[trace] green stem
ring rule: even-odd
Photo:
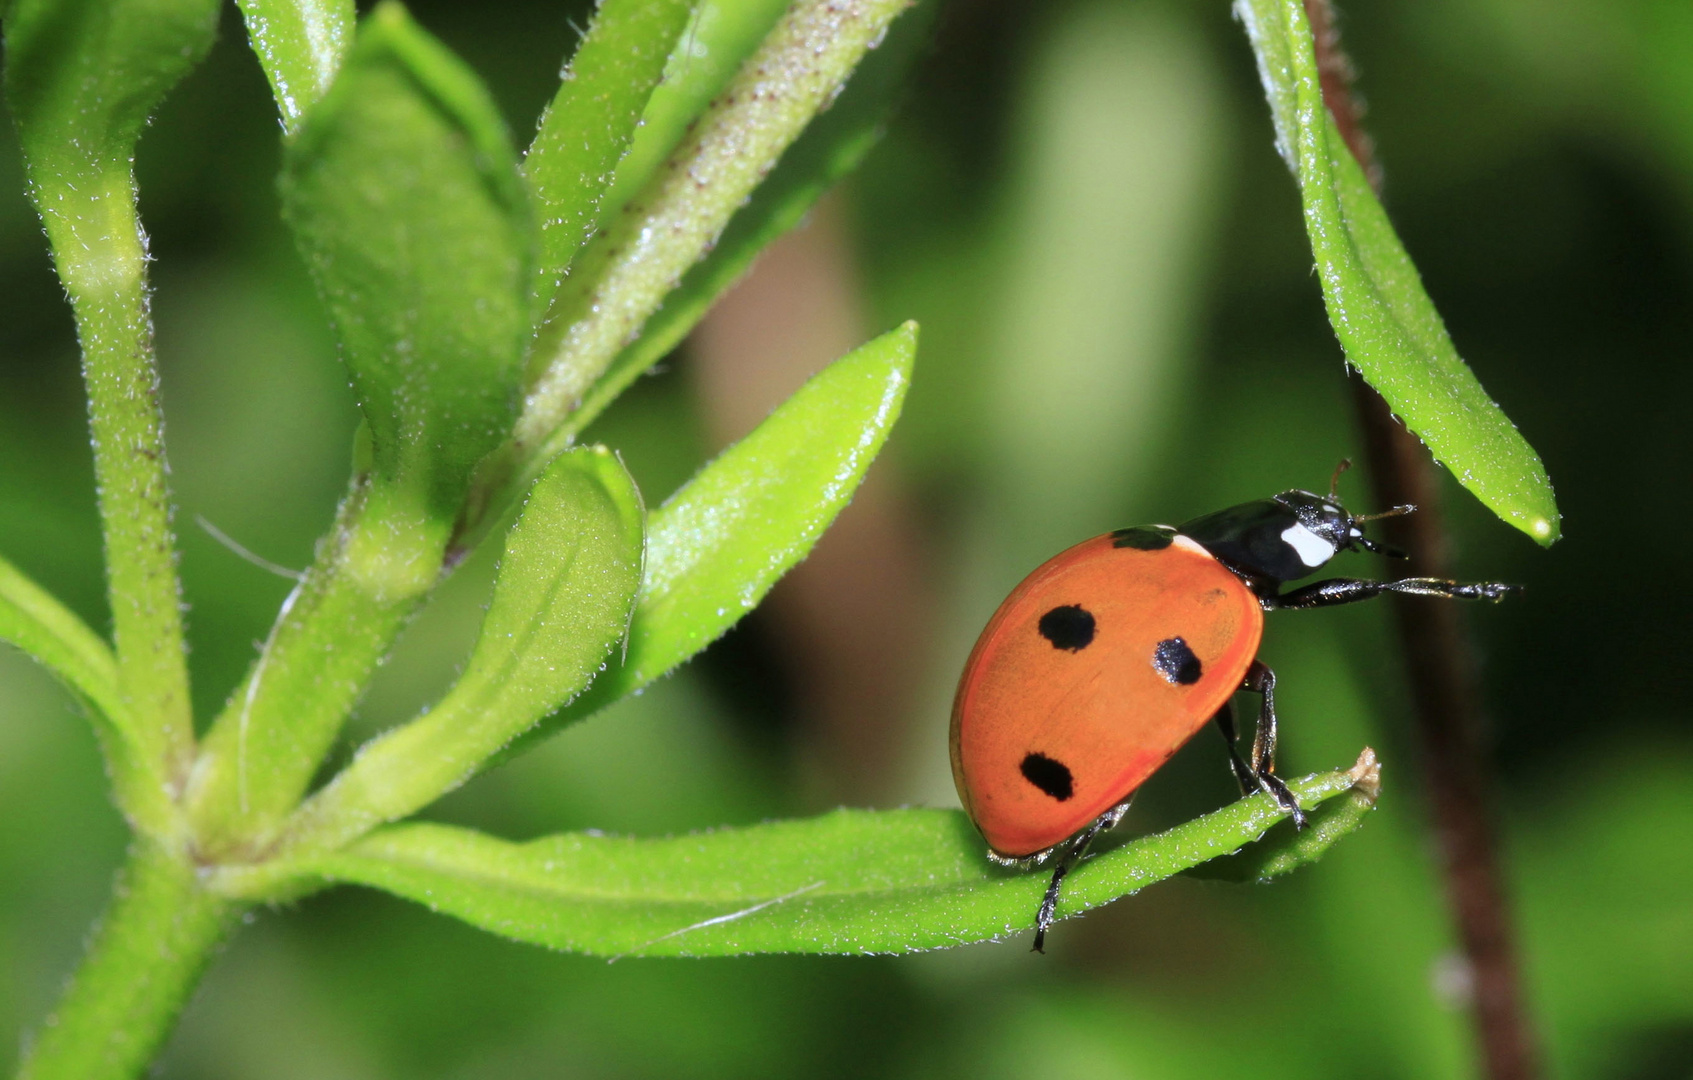
[[[23,1061],[18,1080],[126,1080],[142,1073],[168,1035],[211,954],[243,910],[243,906],[203,891],[191,863],[143,840],[133,853],[116,886],[113,901],[96,932],[83,963]]]
[[[252,859],[269,844],[279,823],[296,806],[380,662],[439,577],[447,526],[433,522],[386,486],[360,480],[343,504],[338,519],[307,575],[286,602],[256,663],[209,730],[186,799],[199,852],[210,859]]]
[[[797,0],[649,186],[602,235],[581,250],[540,331],[534,349],[537,370],[514,435],[520,474],[530,475],[547,440],[695,262],[708,252],[730,219],[814,116],[829,103],[866,52],[911,0]]]
[[[71,298],[81,342],[121,694],[134,717],[145,757],[174,790],[186,773],[194,747],[180,602],[165,464],[162,419],[145,272],[146,242],[137,217],[133,178],[127,161],[104,168],[91,167],[73,183],[58,175],[49,186],[32,177],[31,192],[44,221],[59,274]],[[157,831],[166,824],[144,818],[137,825]]]

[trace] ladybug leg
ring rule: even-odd
[[[1275,754],[1277,742],[1277,720],[1274,702],[1275,675],[1271,669],[1260,661],[1254,660],[1243,681],[1242,689],[1261,695],[1262,705],[1256,727],[1252,750],[1251,771],[1258,788],[1271,795],[1288,811],[1298,829],[1308,826],[1308,818],[1288,787],[1275,773]]]
[[[1044,954],[1044,938],[1054,918],[1062,882],[1072,868],[1084,858],[1089,847],[1099,833],[1116,825],[1127,811],[1130,802],[1126,801],[1104,813],[1075,838],[1057,864],[1037,914],[1037,925],[1032,951]]]
[[[1243,796],[1251,795],[1259,789],[1258,781],[1253,771],[1241,757],[1237,748],[1238,738],[1233,707],[1231,702],[1225,702],[1213,718],[1228,747],[1231,768]]]
[[[1337,578],[1317,582],[1282,595],[1263,598],[1265,609],[1308,609],[1352,603],[1373,598],[1387,592],[1447,598],[1497,601],[1521,587],[1497,582],[1462,583],[1436,578],[1408,578],[1389,581]]]

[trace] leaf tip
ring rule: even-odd
[[[908,369],[913,363],[918,345],[919,325],[915,320],[908,319],[883,335],[876,341],[886,344],[897,357],[901,368]]]
[[[895,342],[900,358],[900,367],[908,378],[915,360],[919,337],[919,325],[916,320],[907,319],[887,335]]]

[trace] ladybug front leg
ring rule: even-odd
[[[1370,599],[1387,592],[1447,598],[1497,601],[1521,587],[1497,582],[1462,583],[1436,578],[1409,578],[1389,581],[1337,578],[1317,582],[1278,596],[1262,597],[1262,605],[1268,610],[1310,609],[1352,603]]]
[[[1275,673],[1260,661],[1254,660],[1243,681],[1242,689],[1261,695],[1262,704],[1256,727],[1251,760],[1251,772],[1260,788],[1274,797],[1289,813],[1298,829],[1308,826],[1307,817],[1288,787],[1275,773],[1275,756],[1277,741],[1277,719],[1274,702]]]

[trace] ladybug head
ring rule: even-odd
[[[1274,497],[1274,501],[1280,503],[1294,514],[1300,525],[1333,548],[1334,552],[1362,550],[1403,559],[1404,553],[1366,537],[1363,526],[1366,522],[1406,514],[1416,510],[1412,505],[1396,506],[1387,511],[1370,515],[1352,516],[1332,492],[1327,497],[1296,489],[1284,492]]]
[[[1381,514],[1358,516],[1350,514],[1331,488],[1327,497],[1297,489],[1195,518],[1181,525],[1179,531],[1202,546],[1259,591],[1310,575],[1342,551],[1366,551],[1400,557],[1402,553],[1366,537],[1362,525],[1370,520],[1412,512],[1413,506],[1399,506]]]

